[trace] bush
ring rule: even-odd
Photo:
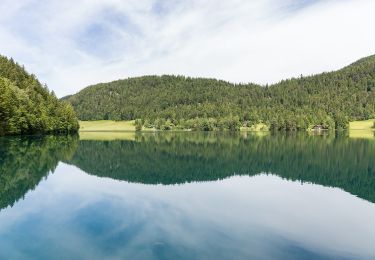
[[[141,131],[143,126],[142,121],[141,119],[136,119],[135,122],[135,130],[137,131]]]
[[[335,128],[339,130],[343,129],[347,129],[349,124],[349,119],[347,117],[340,113],[339,113],[334,116],[335,124]]]

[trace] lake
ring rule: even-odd
[[[310,135],[306,134],[192,133],[151,133],[143,134],[125,133],[105,134],[85,133],[80,136],[42,137],[0,137],[0,259],[7,259],[375,259],[375,138],[350,138],[345,134]]]

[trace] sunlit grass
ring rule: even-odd
[[[135,129],[134,120],[130,121],[118,121],[104,120],[101,120],[97,121],[81,121],[79,122],[80,126],[80,131],[109,131],[135,131]]]
[[[349,127],[350,130],[375,130],[374,128],[374,124],[375,120],[373,119],[369,120],[361,121],[356,121],[350,122]]]
[[[79,133],[80,139],[81,140],[96,140],[107,141],[120,140],[135,141],[135,131],[133,132],[106,132],[100,131],[84,132],[84,131]]]
[[[375,141],[375,133],[374,124],[375,120],[373,118],[372,120],[358,121],[350,122],[349,127],[349,137],[353,138],[357,138],[374,139]]]
[[[80,127],[80,132],[127,132],[125,131],[134,132],[135,130],[135,120],[127,121],[121,121],[103,120],[100,120],[96,121],[79,121]],[[145,128],[145,127],[141,130],[144,131],[155,131],[155,129],[149,128]]]

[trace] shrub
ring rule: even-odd
[[[137,131],[141,131],[143,126],[142,121],[141,119],[136,119],[135,122],[135,130]]]

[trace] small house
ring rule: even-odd
[[[322,125],[315,125],[312,129],[313,131],[317,131],[328,130],[328,128]]]

